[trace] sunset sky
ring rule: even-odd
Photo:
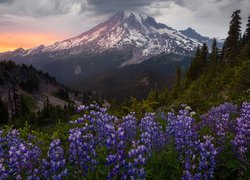
[[[141,13],[154,17],[160,22],[179,30],[191,27],[203,35],[214,37],[226,37],[230,19],[232,12],[237,9],[241,10],[242,20],[244,29],[247,18],[250,14],[250,0],[162,0],[76,0],[0,0],[0,52],[13,50],[20,47],[25,48],[31,48],[43,44],[48,45],[54,42],[75,36],[91,28],[101,22],[105,20],[113,14],[120,10],[124,10],[132,12]]]

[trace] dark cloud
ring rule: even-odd
[[[2,1],[2,5],[3,3],[8,1],[8,5],[3,5],[3,9],[5,10],[5,13],[21,15],[37,17],[50,16],[50,15],[67,14],[73,12],[77,12],[79,13],[84,11],[87,6],[86,0],[0,0],[0,4]]]
[[[126,10],[134,10],[139,9],[145,6],[147,6],[157,1],[158,0],[104,0],[106,1],[98,0],[89,0],[87,1],[89,5],[93,5],[98,13],[103,13],[112,12],[115,10],[113,9],[121,10],[119,9]]]
[[[3,3],[13,3],[15,1],[13,0],[0,0],[0,4]]]

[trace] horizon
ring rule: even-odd
[[[3,24],[0,28],[0,52],[12,51],[18,48],[28,49],[43,45],[47,46],[59,41],[74,37],[93,28],[100,23],[104,22],[117,12],[123,10],[128,12],[146,15],[155,18],[157,22],[165,24],[177,30],[184,30],[190,27],[203,36],[214,38],[219,38],[223,39],[227,37],[229,22],[233,11],[237,9],[241,9],[242,23],[242,31],[244,32],[246,22],[249,15],[247,11],[250,7],[250,3],[246,0],[236,1],[232,0],[228,1],[224,0],[208,0],[201,2],[195,0],[191,0],[188,4],[180,0],[172,0],[165,2],[159,0],[155,0],[151,2],[147,1],[130,1],[126,3],[119,1],[114,2],[110,0],[104,3],[90,1],[66,0],[56,1],[58,0],[49,1],[45,1],[36,5],[30,10],[29,4],[30,0],[23,0],[22,2],[14,0],[10,1],[4,0],[0,0],[0,24]],[[113,2],[114,7],[110,7]]]

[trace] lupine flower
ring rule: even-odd
[[[153,113],[147,113],[141,120],[141,122],[139,126],[140,128],[141,136],[141,141],[151,152],[151,148],[152,149],[156,151],[159,150],[165,145],[166,141],[165,135],[163,132],[162,126],[157,123],[155,118],[155,114]]]
[[[135,116],[135,113],[131,113],[126,116],[122,117],[122,121],[120,127],[122,127],[124,130],[124,134],[125,132],[124,136],[126,140],[127,143],[131,143],[137,134],[137,128],[138,130],[137,124],[137,120]]]
[[[231,120],[232,115],[238,113],[237,106],[236,106],[231,103],[225,103],[221,105],[216,107],[213,107],[208,113],[201,116],[202,121],[201,122],[198,126],[198,129],[200,129],[206,126],[211,128],[211,129],[215,136],[217,141],[217,146],[220,146],[220,152],[223,148],[224,147],[220,145],[223,145],[225,142],[227,137],[227,133],[232,132],[233,132],[234,128],[234,121]]]
[[[236,132],[236,135],[233,141],[232,142],[235,150],[240,160],[244,161],[243,162],[247,160],[247,159],[246,155],[249,150],[250,140],[250,103],[243,103],[240,114],[240,116],[241,117],[237,118]]]
[[[199,158],[199,164],[198,169],[203,179],[213,179],[214,177],[214,172],[216,163],[215,162],[215,158],[217,154],[216,147],[215,149],[213,142],[212,144],[213,138],[210,136],[204,136],[203,138],[205,142],[198,142],[198,149],[200,157]]]
[[[16,145],[10,147],[9,152],[9,163],[8,161],[9,167],[9,173],[13,175],[12,176],[16,178],[24,176],[28,178],[29,179],[37,179],[39,174],[39,159],[41,155],[41,150],[37,147],[29,143],[29,144],[22,142],[20,144]]]
[[[43,159],[42,164],[43,164],[42,173],[43,177],[46,178],[52,178],[53,180],[57,180],[61,179],[66,176],[67,176],[68,172],[68,170],[66,167],[66,161],[64,157],[64,152],[61,146],[61,142],[59,139],[55,139],[57,140],[53,140],[50,144],[50,147],[48,152],[48,156],[47,159]]]
[[[6,159],[5,155],[6,156],[4,148],[5,143],[3,135],[3,131],[1,129],[0,131],[0,179],[6,179],[9,175],[8,170],[6,168]]]
[[[84,177],[89,169],[94,170],[95,165],[97,164],[96,160],[95,143],[94,135],[89,132],[87,126],[82,128],[69,129],[69,143],[70,141],[69,150],[69,154],[70,162],[75,168],[75,172],[76,170],[78,174],[81,173],[82,177],[83,175]]]
[[[107,161],[106,163],[110,168],[111,169],[109,173],[108,174],[107,179],[112,179],[113,177],[117,177],[120,173],[121,175],[126,164],[125,158],[126,158],[125,150],[126,146],[125,145],[125,136],[124,129],[120,127],[117,128],[119,129],[115,129],[115,128],[111,126],[109,127],[110,131],[110,135],[107,139],[107,147],[109,151],[109,154],[106,159]]]
[[[190,112],[191,108],[189,107],[182,110],[180,110],[178,115],[177,116],[173,113],[168,113],[166,132],[166,134],[169,139],[173,139],[176,149],[179,155],[179,159],[182,164],[184,168],[184,174],[182,178],[185,179],[189,179],[189,177],[191,177],[193,172],[196,168],[196,161],[195,152],[197,147],[195,142],[197,141],[198,135],[196,131],[194,129],[194,125],[195,119],[194,119],[190,116]]]
[[[148,158],[148,150],[145,145],[140,145],[139,142],[135,142],[133,143],[135,147],[128,152],[128,166],[127,164],[128,170],[127,177],[129,177],[132,179],[144,179],[146,175],[146,173],[144,167]]]

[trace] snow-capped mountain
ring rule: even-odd
[[[199,42],[200,43],[206,42],[205,43],[209,46],[207,47],[211,47],[213,42],[213,39],[209,38],[210,37],[203,36],[195,31],[195,30],[189,27],[190,28],[188,28],[185,30],[181,30],[180,32],[184,35],[194,40]],[[217,42],[218,49],[219,48],[221,49],[222,48],[224,43],[224,39],[218,38],[216,38]]]
[[[188,66],[190,59],[194,53],[197,46],[204,41],[213,41],[210,39],[202,36],[191,29],[184,31],[178,31],[164,24],[156,22],[154,18],[134,13],[129,13],[124,11],[120,11],[106,21],[100,24],[90,30],[72,38],[60,41],[48,46],[41,45],[37,47],[25,50],[20,48],[10,52],[0,53],[0,60],[11,59],[18,63],[30,64],[43,71],[50,73],[62,82],[74,82],[74,84],[82,84],[86,78],[92,78],[99,77],[98,81],[108,73],[111,77],[120,75],[119,81],[123,82],[121,78],[127,78],[125,75],[127,71],[136,77],[135,72],[141,72],[145,70],[148,72],[155,71],[148,74],[158,74],[159,77],[165,73],[172,77],[172,72],[176,64],[181,62],[183,66]],[[104,80],[106,85],[107,79]],[[123,72],[122,75],[118,72]]]
[[[120,64],[123,66],[133,64],[137,64],[151,57],[162,53],[169,54],[171,53],[185,55],[190,55],[195,49],[200,42],[193,38],[189,38],[182,33],[161,23],[157,23],[154,18],[134,13],[131,13],[120,11],[107,21],[98,25],[92,29],[75,37],[66,40],[60,41],[48,46],[41,46],[27,50],[19,49],[17,53],[13,51],[13,55],[27,57],[37,56],[37,55],[41,56],[45,55],[52,58],[59,57],[62,55],[65,57],[76,56],[82,54],[99,54],[108,50],[131,51],[132,56]]]

